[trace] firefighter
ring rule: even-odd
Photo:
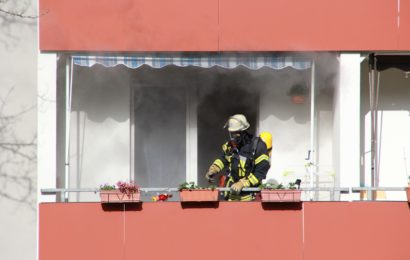
[[[229,141],[222,145],[222,156],[213,162],[205,176],[206,179],[211,183],[215,182],[215,175],[226,169],[225,187],[230,187],[230,192],[225,192],[225,197],[230,201],[250,201],[254,199],[254,193],[242,191],[243,188],[250,187],[256,187],[260,185],[262,180],[266,178],[267,173],[270,167],[270,161],[268,148],[265,142],[259,136],[254,136],[247,131],[250,126],[245,116],[241,114],[237,114],[230,117],[224,127],[228,129],[229,135]]]

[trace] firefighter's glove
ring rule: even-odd
[[[232,192],[235,194],[239,194],[243,188],[250,187],[250,182],[246,178],[242,178],[242,179],[235,183],[230,187]]]
[[[221,170],[217,165],[213,164],[212,164],[209,169],[205,176],[205,177],[208,181],[209,183],[213,183],[215,182],[215,178],[214,175],[215,175],[221,171]]]

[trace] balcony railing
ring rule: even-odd
[[[407,187],[315,187],[313,188],[305,187],[300,189],[304,195],[302,197],[302,201],[340,201],[375,200],[402,201],[406,198],[398,199],[390,199],[384,196],[380,196],[385,192],[405,192]],[[70,199],[69,193],[81,194],[79,193],[91,193],[98,194],[101,190],[98,188],[46,188],[41,190],[42,195],[59,195],[60,197],[59,201],[69,202],[70,201],[79,201],[79,199]],[[179,188],[170,188],[166,187],[164,188],[140,188],[142,195],[142,201],[150,201],[151,196],[161,193],[166,193],[177,194]],[[243,191],[259,192],[261,188],[244,188]],[[231,190],[229,188],[217,187],[216,189],[221,192],[227,191]],[[326,199],[320,198],[319,194],[327,193]],[[174,201],[178,201],[178,196],[174,196]]]

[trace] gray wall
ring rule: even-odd
[[[36,229],[37,225],[36,208],[36,107],[37,39],[37,20],[15,17],[0,12],[0,210],[0,252],[2,260],[27,259],[36,259]],[[18,12],[25,11],[26,15],[36,15],[37,1],[23,0],[21,1],[11,1],[0,4],[0,8]]]

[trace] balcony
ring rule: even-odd
[[[409,258],[407,247],[410,230],[409,202],[399,201],[332,201],[305,201],[301,203],[277,203],[269,204],[257,202],[220,202],[216,204],[201,203],[185,206],[175,200],[174,202],[144,202],[137,204],[125,204],[105,205],[95,202],[57,203],[40,203],[40,260],[59,259],[192,259],[249,259],[255,257],[259,259],[319,260],[332,259],[386,259],[405,260]],[[361,189],[350,189],[357,192]]]

